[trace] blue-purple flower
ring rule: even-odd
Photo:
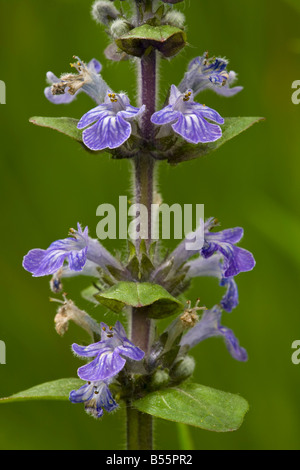
[[[178,270],[183,269],[187,270],[186,275],[187,279],[198,277],[214,277],[218,279],[221,286],[226,288],[225,294],[219,304],[225,311],[230,313],[238,304],[238,289],[235,280],[235,276],[241,272],[251,271],[255,265],[255,261],[253,255],[248,251],[242,248],[235,246],[241,239],[243,235],[243,229],[238,227],[217,232],[210,232],[216,225],[215,219],[211,218],[205,223],[201,219],[199,228],[194,232],[188,235],[175,249],[162,264],[155,269],[152,274],[151,281],[164,285],[165,277],[164,272],[168,268],[168,278],[177,275]],[[204,243],[201,249],[192,248],[195,240],[204,239]],[[197,255],[197,258],[191,259]]]
[[[97,418],[103,417],[103,407],[106,411],[110,412],[117,408],[118,405],[113,398],[108,386],[109,381],[98,381],[94,382],[89,382],[84,385],[77,390],[73,390],[70,394],[69,399],[72,403],[84,403],[86,412]]]
[[[108,265],[121,269],[121,264],[95,239],[88,237],[88,226],[83,231],[79,223],[78,230],[70,229],[71,237],[55,241],[46,250],[40,249],[33,249],[23,258],[23,267],[28,271],[32,273],[34,277],[38,277],[56,273],[61,268],[63,268],[65,261],[67,261],[69,270],[77,272],[82,272],[86,264],[87,260],[91,262],[88,264],[89,272],[93,272],[98,267],[104,268]]]
[[[72,348],[76,355],[83,357],[95,357],[94,360],[78,369],[78,375],[82,380],[91,381],[106,380],[118,374],[123,368],[126,362],[126,358],[136,361],[141,361],[144,357],[145,353],[131,342],[129,340],[123,327],[119,321],[117,321],[115,327],[108,327],[105,323],[101,323],[102,330],[101,337],[101,341],[97,342],[85,347],[73,343]]]
[[[175,85],[172,85],[169,100],[169,104],[161,110],[152,115],[151,120],[155,125],[171,125],[173,130],[187,141],[194,144],[212,142],[218,140],[222,135],[222,131],[219,126],[208,121],[213,121],[219,124],[224,124],[224,119],[214,110],[204,105],[202,105],[194,101],[193,90],[188,90],[184,93],[180,92]]]
[[[238,292],[238,288],[236,283],[234,277],[231,277],[227,278],[222,278],[219,286],[226,287],[226,291],[220,303],[221,306],[226,312],[231,313],[233,309],[237,307],[239,301]]]
[[[228,97],[233,96],[239,92],[244,88],[239,86],[231,88],[237,78],[237,74],[233,71],[227,72],[228,60],[221,58],[209,58],[207,52],[202,55],[204,56],[197,57],[190,62],[188,69],[182,81],[178,87],[181,92],[184,92],[187,88],[191,88],[193,91],[195,96],[202,91],[206,89],[211,89],[220,95]]]
[[[223,273],[222,256],[219,252],[207,259],[199,257],[188,262],[186,265],[189,269],[186,275],[190,278],[199,277],[216,277],[219,281],[221,286],[226,288],[225,294],[223,296],[220,302],[221,307],[228,313],[232,312],[233,309],[237,307],[239,301],[238,294],[238,289],[234,277],[225,278]]]
[[[95,59],[92,59],[87,65],[77,57],[73,57],[78,61],[71,65],[79,73],[75,74],[64,74],[59,78],[51,72],[47,72],[47,81],[51,85],[45,88],[44,93],[48,100],[55,104],[67,104],[73,101],[80,92],[82,91],[89,95],[98,105],[103,102],[108,87],[106,83],[102,78],[100,74],[102,67],[100,63]]]
[[[205,311],[201,319],[181,340],[180,345],[189,349],[195,346],[204,340],[211,337],[223,337],[227,348],[232,357],[237,360],[243,362],[247,360],[248,358],[246,350],[239,345],[239,343],[232,330],[221,325],[220,321],[221,321],[222,310],[218,305],[209,310]]]
[[[98,151],[107,148],[113,149],[121,146],[124,142],[128,140],[132,132],[132,126],[130,121],[138,118],[145,110],[144,104],[139,108],[132,106],[126,94],[123,93],[117,94],[108,91],[105,98],[104,103],[92,109],[81,118],[78,124],[78,129],[83,129],[90,126],[84,130],[82,135],[84,144],[91,150]]]
[[[217,252],[221,254],[223,258],[223,277],[228,278],[235,276],[241,272],[246,272],[252,270],[255,265],[255,261],[253,255],[248,251],[242,248],[236,246],[243,236],[244,232],[242,228],[238,227],[232,229],[228,229],[218,232],[211,232],[210,230],[216,225],[215,220],[212,218],[205,223],[205,240],[203,248],[201,250],[201,254],[204,258],[208,258]]]

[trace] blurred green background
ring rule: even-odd
[[[230,67],[239,73],[239,83],[245,87],[243,92],[229,100],[207,92],[199,99],[225,116],[265,116],[266,121],[255,126],[210,156],[172,168],[162,163],[158,185],[166,203],[205,203],[206,216],[217,216],[223,227],[244,226],[245,234],[242,246],[254,252],[257,263],[254,272],[239,275],[240,306],[230,315],[224,313],[223,322],[232,328],[249,354],[249,363],[241,364],[232,359],[221,340],[211,339],[198,346],[192,353],[197,357],[196,382],[242,395],[248,399],[251,408],[241,429],[236,433],[216,434],[189,428],[194,449],[300,449],[300,367],[291,363],[291,343],[300,337],[299,283],[300,277],[300,219],[299,196],[300,148],[300,106],[291,104],[292,82],[300,78],[300,0],[253,0],[249,2],[232,0],[187,0],[182,8],[187,17],[189,45],[173,62],[161,61],[161,99],[171,83],[178,84],[189,60],[205,51],[230,58]],[[0,337],[7,345],[7,365],[0,365],[0,396],[6,396],[42,382],[75,375],[79,362],[71,353],[70,343],[88,339],[73,324],[63,339],[56,334],[53,323],[56,305],[48,301],[50,294],[47,278],[34,279],[21,268],[22,256],[33,247],[49,247],[50,242],[66,236],[68,229],[79,221],[90,228],[90,235],[95,237],[97,206],[102,203],[117,204],[119,195],[130,195],[130,165],[128,161],[113,161],[106,155],[100,157],[86,153],[74,142],[61,134],[29,124],[28,119],[35,115],[80,117],[94,105],[84,93],[72,105],[55,107],[44,98],[45,74],[49,69],[58,74],[68,71],[74,53],[87,61],[96,56],[103,64],[103,75],[114,90],[127,90],[133,101],[137,92],[133,65],[126,63],[109,63],[102,53],[108,41],[101,28],[90,19],[90,0],[0,0],[0,78],[7,84],[7,104],[0,107],[1,163],[1,300]],[[39,402],[1,405],[0,411],[0,449],[119,449],[125,446],[124,409],[97,422],[85,414],[82,407],[65,402]],[[176,424],[156,419],[156,449],[182,449]],[[219,300],[222,290],[215,281],[195,281],[188,295],[192,300],[200,296],[203,304],[210,306]],[[80,307],[87,309],[100,321],[105,311],[91,309],[78,293],[89,281],[79,279],[65,283],[65,289]],[[111,248],[116,245],[110,241],[105,245]],[[125,246],[117,243],[119,250]]]

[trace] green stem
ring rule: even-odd
[[[134,173],[135,203],[145,206],[147,210],[147,220],[141,219],[140,235],[145,233],[144,228],[147,228],[147,235],[145,238],[146,246],[149,247],[151,243],[151,221],[154,187],[154,173],[155,161],[151,155],[141,150],[140,154],[134,158]],[[145,104],[146,110],[142,118],[141,127],[141,134],[144,140],[148,142],[152,141],[154,137],[154,130],[151,121],[151,117],[156,109],[156,102],[157,88],[156,84],[157,76],[157,71],[156,50],[150,50],[145,56],[141,58],[139,74],[140,86],[140,94],[139,98],[140,104]],[[152,416],[139,412],[132,407],[130,401],[127,404],[127,446],[128,450],[151,450],[153,445],[153,420]],[[148,318],[141,308],[132,308],[131,319],[131,341],[145,352],[146,358],[149,353],[153,339],[154,321]],[[141,236],[136,242],[136,250],[138,256],[140,252]]]
[[[141,154],[134,160],[135,170],[135,193],[136,203],[142,204],[146,206],[148,210],[148,238],[145,243],[149,244],[151,241],[151,205],[153,201],[153,182],[154,162],[151,156],[145,154]],[[127,405],[127,442],[128,450],[152,449],[152,443],[153,439],[152,434],[152,416],[144,414],[132,408],[130,402]],[[153,337],[154,325],[154,321],[147,317],[142,308],[132,308],[131,317],[131,341],[145,352],[146,358],[149,353]],[[136,242],[136,249],[138,254],[140,247],[140,238]]]
[[[152,417],[149,415],[140,412],[134,408],[133,408],[129,402],[127,405],[127,434],[128,438],[127,445],[127,450],[150,450],[153,448],[152,435]]]
[[[151,225],[154,184],[154,178],[155,162],[152,157],[141,152],[134,160],[135,194],[135,203],[145,207],[147,210],[145,217],[142,209],[140,212],[140,237],[136,241],[136,246],[137,252],[138,254],[141,241],[141,237],[144,238],[147,246],[149,247],[151,243],[151,235],[152,223]]]

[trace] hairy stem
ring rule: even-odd
[[[141,83],[140,102],[146,106],[146,110],[142,118],[142,135],[146,141],[152,141],[154,136],[154,126],[151,122],[151,117],[154,113],[156,109],[157,82],[157,59],[156,52],[154,49],[147,52],[142,58],[140,64],[140,77]]]
[[[136,248],[138,254],[139,250],[141,239],[145,239],[146,246],[150,247],[151,241],[151,234],[152,228],[151,223],[154,186],[154,172],[155,162],[152,157],[144,153],[140,153],[134,160],[134,167],[135,203],[137,204],[139,216],[139,225],[137,228],[138,234],[137,232],[138,238],[136,240]]]
[[[152,156],[141,149],[140,154],[133,160],[134,169],[135,204],[142,205],[147,209],[144,215],[140,209],[140,227],[139,236],[136,242],[136,250],[138,256],[141,248],[141,239],[144,238],[148,248],[151,243],[151,222],[154,187],[154,173],[155,161]],[[157,75],[156,50],[149,50],[141,59],[139,66],[139,81],[140,89],[139,98],[140,104],[146,105],[146,110],[142,117],[141,128],[141,133],[144,140],[148,142],[152,141],[154,137],[154,129],[150,119],[156,108],[157,84],[156,85]],[[151,416],[140,412],[134,409],[129,402],[127,405],[127,446],[129,450],[152,449],[153,435],[153,420]],[[132,308],[131,319],[131,338],[132,342],[143,350],[147,357],[153,340],[154,322],[146,316],[142,308]]]
[[[152,417],[149,415],[140,412],[134,408],[133,408],[129,402],[127,405],[127,433],[128,439],[127,446],[127,450],[150,450],[153,448],[152,435]]]

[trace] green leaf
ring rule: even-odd
[[[154,270],[154,266],[151,261],[148,255],[143,253],[140,264],[141,269],[141,273],[144,279],[149,279],[149,274]]]
[[[30,122],[36,125],[43,127],[47,127],[58,131],[74,139],[79,142],[82,142],[82,131],[77,128],[78,120],[73,118],[63,117],[31,117]]]
[[[178,311],[182,312],[184,308],[182,303],[169,294],[164,288],[158,285],[149,283],[125,282],[120,282],[107,290],[95,295],[95,297],[99,302],[118,314],[126,306],[130,306],[138,308],[143,308],[143,311],[151,318],[161,318],[172,315]]]
[[[153,26],[148,24],[143,25],[133,29],[126,34],[116,40],[116,43],[119,48],[130,55],[141,57],[150,46],[158,50],[166,57],[170,57],[178,53],[186,44],[187,39],[184,31],[176,27],[168,25]]]
[[[164,419],[194,426],[210,431],[221,432],[225,432],[237,430],[241,425],[249,407],[247,401],[240,396],[213,389],[205,386],[190,383],[186,383],[179,386],[154,392],[134,402],[133,406],[142,412]]]
[[[216,150],[228,141],[232,139],[256,123],[264,120],[264,118],[258,117],[232,117],[230,118],[225,118],[225,123],[222,127],[223,135],[219,140],[206,144],[192,144],[181,140],[181,144],[178,145],[169,152],[161,153],[161,158],[159,154],[157,158],[167,159],[169,163],[174,164],[202,157]]]
[[[138,259],[137,256],[134,256],[130,261],[126,267],[127,269],[131,274],[133,278],[138,279],[139,279],[140,269],[140,264]]]
[[[25,391],[20,392],[9,397],[3,398],[0,399],[0,403],[8,403],[20,401],[43,400],[67,400],[71,391],[80,388],[84,383],[83,381],[77,378],[66,378],[44,383],[33,387]]]

